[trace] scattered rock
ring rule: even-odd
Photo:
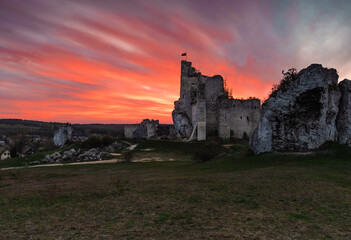
[[[103,157],[105,154],[104,152],[99,152],[101,151],[97,148],[93,148],[84,152],[78,156],[78,161],[84,162],[91,161],[99,161],[103,159]],[[109,153],[105,153],[107,154]]]
[[[80,148],[77,152],[75,149],[71,149],[71,150],[63,152],[61,160],[64,162],[67,162],[71,161],[77,157],[77,155],[81,152]]]
[[[250,147],[256,154],[265,152],[284,151],[299,151],[316,149],[328,140],[333,141],[337,139],[337,131],[335,122],[338,111],[340,92],[337,85],[338,79],[338,75],[335,69],[330,69],[324,68],[319,64],[312,64],[307,68],[300,71],[297,75],[295,80],[290,82],[287,88],[278,91],[262,104],[262,115],[257,127],[250,139]]]
[[[120,142],[114,142],[114,143],[108,146],[103,149],[104,152],[113,153],[121,150],[126,148],[128,145],[126,143]]]
[[[42,159],[43,160],[30,162],[30,165],[45,164],[57,163],[68,162],[77,162],[98,161],[103,160],[108,158],[113,155],[109,154],[127,148],[127,144],[125,143],[120,142],[116,142],[102,149],[98,148],[92,148],[88,150],[84,151],[80,149],[77,150],[73,149],[66,151],[62,153],[58,152],[48,155],[47,155]]]
[[[351,81],[346,79],[339,83],[339,87],[341,94],[341,96],[339,104],[339,111],[336,124],[337,124],[338,136],[338,142],[342,144],[346,144],[351,147]]]
[[[64,126],[63,126],[56,131],[55,131],[53,140],[55,145],[61,148],[62,147],[68,142],[71,141],[72,134],[73,130],[71,126],[66,125]]]

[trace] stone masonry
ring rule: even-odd
[[[139,124],[126,124],[124,127],[124,136],[129,139],[149,139],[156,138],[159,125],[159,120],[153,120],[145,119]]]
[[[233,137],[236,138],[249,138],[256,126],[260,117],[260,99],[249,99],[245,100],[233,99],[228,98],[228,92],[225,90],[222,76],[218,75],[211,77],[203,75],[193,67],[191,62],[185,61],[181,61],[181,83],[180,96],[179,100],[175,102],[175,108],[172,115],[175,128],[179,137],[189,139],[205,140],[207,136],[218,136],[225,139]]]

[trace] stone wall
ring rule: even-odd
[[[218,136],[219,116],[220,116],[219,111],[220,102],[219,101],[220,97],[225,95],[223,80],[222,76],[216,75],[212,77],[206,77],[205,80],[205,88],[206,110],[206,123],[207,135],[210,136]]]
[[[175,102],[175,108],[172,114],[174,125],[179,137],[184,138],[190,138],[196,135],[198,140],[205,140],[207,136],[219,136],[223,138],[229,138],[232,130],[236,138],[243,138],[244,134],[249,137],[257,125],[260,112],[260,102],[258,99],[242,100],[228,99],[228,94],[225,90],[222,76],[218,75],[211,77],[203,75],[193,67],[191,62],[181,61],[181,83],[180,96],[179,100]]]
[[[218,133],[220,138],[227,139],[232,138],[247,139],[251,136],[254,130],[257,126],[258,122],[260,118],[260,99],[249,99],[245,100],[233,99],[223,99],[221,102],[219,112],[219,128]]]
[[[150,139],[158,137],[158,133],[159,121],[157,120],[153,120],[145,119],[139,124],[126,124],[124,127],[124,136],[127,138],[132,139]]]

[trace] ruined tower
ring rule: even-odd
[[[175,128],[180,137],[201,140],[205,140],[207,136],[219,136],[223,138],[227,138],[231,137],[230,132],[238,133],[234,136],[240,138],[245,136],[249,136],[257,124],[259,116],[260,101],[257,99],[244,100],[228,99],[228,93],[225,91],[222,76],[216,75],[211,77],[203,75],[193,67],[191,62],[185,61],[181,61],[181,79],[180,96],[179,100],[175,102],[175,109],[172,113],[173,120]],[[241,121],[247,119],[242,122],[234,118],[241,113]],[[238,128],[242,130],[238,132]],[[236,101],[242,101],[237,103]]]

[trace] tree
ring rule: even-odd
[[[285,73],[283,69],[282,71],[283,77],[280,82],[279,84],[274,84],[272,88],[272,90],[269,96],[270,98],[271,96],[275,97],[278,91],[281,90],[284,92],[287,90],[291,83],[297,79],[297,71],[295,68],[291,68],[286,72]]]

